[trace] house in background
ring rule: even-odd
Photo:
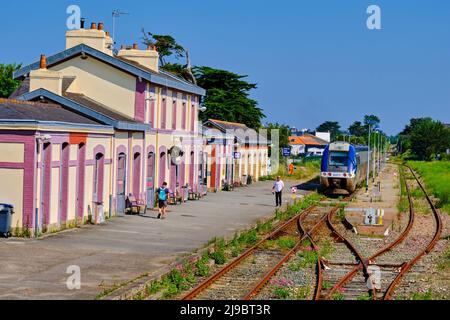
[[[315,155],[322,155],[323,151],[329,142],[313,135],[308,133],[304,133],[303,135],[297,136],[289,136],[289,144],[291,147],[291,154],[294,156],[303,156],[308,154]]]
[[[48,104],[48,118],[40,118],[34,113],[27,111],[22,128],[18,123],[2,127],[5,144],[11,139],[15,145],[4,145],[5,150],[24,147],[24,159],[3,159],[7,167],[27,166],[34,161],[35,169],[24,172],[23,202],[11,201],[16,208],[15,222],[19,228],[62,229],[72,224],[63,217],[73,217],[75,213],[79,219],[84,219],[90,214],[98,216],[106,212],[116,215],[124,212],[126,196],[131,195],[146,202],[149,207],[153,207],[155,189],[166,180],[172,192],[177,194],[186,183],[195,192],[199,187],[199,171],[197,166],[202,146],[197,124],[200,100],[205,90],[158,68],[159,55],[152,46],[141,51],[136,44],[131,47],[123,47],[115,56],[112,51],[113,40],[103,28],[103,24],[92,23],[90,29],[71,30],[66,32],[66,46],[65,50],[24,67],[14,73],[14,78],[22,81],[22,86],[12,95],[15,99],[30,102],[39,109]],[[76,123],[69,122],[67,129],[57,123],[64,120],[66,115]],[[24,108],[27,104],[5,102],[12,108]],[[1,120],[6,123],[14,119],[4,114]],[[39,220],[35,221],[34,209],[38,210]],[[7,173],[16,179],[21,173]],[[26,121],[38,123],[31,127]],[[81,185],[86,186],[83,190],[78,189]],[[54,111],[65,112],[64,116]]]

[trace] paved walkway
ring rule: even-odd
[[[12,239],[0,239],[0,299],[94,299],[102,290],[100,284],[111,285],[125,282],[148,272],[152,272],[174,261],[182,255],[192,252],[206,244],[211,238],[232,235],[237,231],[244,229],[259,219],[270,216],[274,213],[274,197],[271,193],[272,182],[259,182],[250,187],[240,188],[233,192],[223,192],[209,195],[200,201],[189,202],[180,206],[171,206],[167,220],[156,220],[153,211],[144,216],[129,216],[115,218],[101,226],[88,226],[54,235],[38,240]],[[66,286],[67,276],[67,268],[72,265],[81,267],[82,290],[68,290]],[[291,199],[288,189],[284,196],[284,203]],[[295,183],[286,183],[287,189]]]

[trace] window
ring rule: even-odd
[[[347,166],[348,164],[348,153],[346,152],[338,152],[334,151],[330,153],[330,165],[333,166],[339,166],[337,167],[343,166]]]

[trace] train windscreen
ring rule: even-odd
[[[333,152],[330,152],[330,156],[329,165],[335,167],[346,167],[348,164],[348,152],[335,151],[331,151]]]

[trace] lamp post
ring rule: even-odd
[[[382,135],[380,131],[379,136],[379,143],[378,160],[378,176],[380,175],[381,169],[381,156],[382,144],[381,146],[382,140]]]
[[[370,152],[371,150],[370,145],[371,127],[369,123],[368,141],[368,151],[367,164],[367,168],[366,185],[366,193],[368,193],[369,182],[370,164]]]

